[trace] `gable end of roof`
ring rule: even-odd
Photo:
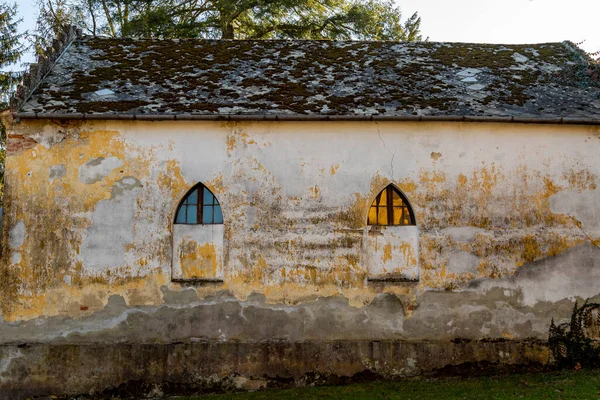
[[[15,93],[10,102],[10,107],[11,111],[16,112],[29,98],[35,91],[40,84],[51,71],[60,58],[67,50],[71,43],[83,37],[82,30],[73,25],[69,25],[64,28],[57,38],[53,40],[52,45],[45,50],[45,55],[38,56],[37,63],[30,64],[28,71],[24,73],[22,83],[18,85]]]

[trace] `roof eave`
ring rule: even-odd
[[[439,122],[477,122],[500,123],[553,124],[584,125],[600,125],[600,119],[588,118],[548,117],[521,117],[477,116],[429,116],[407,115],[348,115],[300,114],[288,115],[274,114],[270,115],[256,114],[134,114],[98,113],[94,114],[76,113],[43,113],[17,112],[12,115],[17,120],[43,119],[60,120],[125,120],[158,121],[172,120],[185,121],[201,120],[208,121],[401,121],[424,122],[432,121]]]

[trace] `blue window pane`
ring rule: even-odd
[[[212,214],[213,206],[203,206],[203,214],[202,223],[205,224],[209,224],[213,222],[213,218]]]
[[[177,213],[176,223],[185,223],[186,221],[186,206],[183,205],[179,210],[178,215]]]
[[[223,218],[221,208],[221,207],[217,205],[215,206],[214,207],[214,221],[212,221],[216,224],[222,224],[223,222]]]
[[[196,224],[197,222],[197,207],[195,206],[188,206],[187,209],[187,221],[185,221],[189,224]]]
[[[190,204],[198,204],[198,190],[194,190],[188,197],[187,199],[187,203]]]
[[[204,196],[203,200],[203,204],[206,205],[212,205],[213,203],[213,196],[211,192],[206,188],[204,188],[204,191],[203,196]]]
[[[209,189],[200,184],[186,196],[181,203],[180,208],[177,214],[175,223],[180,224],[223,224],[223,217],[221,208],[219,202],[215,196],[211,193]],[[199,210],[198,206],[202,207],[202,214],[198,215]]]

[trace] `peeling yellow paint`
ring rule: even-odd
[[[314,198],[318,198],[320,193],[320,189],[319,187],[315,185],[310,188],[311,193]]]
[[[457,181],[459,186],[461,187],[465,187],[467,183],[467,177],[461,173],[458,175],[458,179]]]
[[[235,146],[236,142],[235,137],[233,134],[229,134],[226,139],[226,145],[228,153],[231,153],[233,150]]]
[[[417,264],[417,258],[415,253],[415,249],[409,244],[411,243],[404,242],[399,246],[397,246],[398,251],[402,253],[405,260],[405,264],[408,266],[416,266]]]
[[[568,182],[569,189],[581,191],[586,190],[595,190],[597,187],[597,176],[593,174],[586,170],[576,170],[572,169],[567,173],[563,174],[563,179]]]
[[[530,262],[535,260],[540,254],[540,247],[537,241],[535,236],[531,235],[526,235],[521,238],[521,242],[523,246],[523,251],[521,255],[523,262]],[[517,266],[520,266],[518,261]]]
[[[389,242],[385,244],[383,248],[383,257],[382,262],[385,264],[387,261],[391,261],[392,259],[392,246]]]
[[[183,275],[186,278],[211,278],[216,277],[217,269],[217,254],[215,245],[211,243],[207,243],[200,245],[195,241],[190,239],[184,239],[180,245],[178,250],[180,255],[180,262]]]

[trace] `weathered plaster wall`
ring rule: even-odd
[[[599,127],[506,124],[289,122],[269,123],[164,122],[36,122],[15,123],[8,139],[0,294],[0,341],[87,342],[105,341],[166,342],[199,339],[227,341],[382,339],[430,340],[546,337],[550,318],[567,319],[574,299],[599,295],[600,251],[592,242],[600,238]],[[216,272],[224,282],[189,284],[172,282],[172,222],[179,199],[197,182],[202,182],[218,196],[224,215],[221,269]],[[407,195],[416,213],[419,246],[413,253],[377,243],[379,233],[369,232],[365,218],[373,197],[392,182]],[[369,282],[366,277],[397,258],[415,271],[416,282]]]

